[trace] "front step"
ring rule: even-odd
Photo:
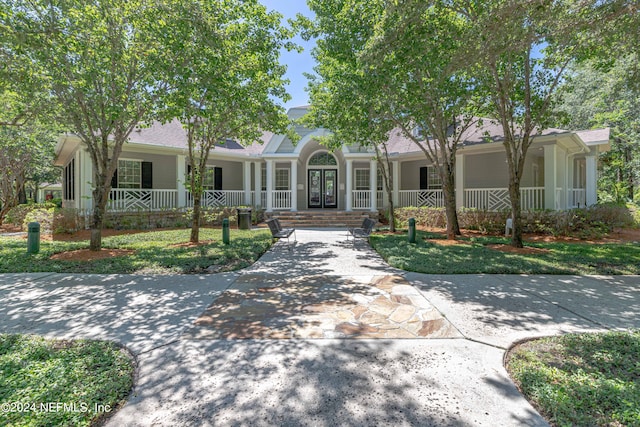
[[[317,211],[300,211],[294,212],[288,211],[265,213],[266,218],[275,218],[279,219],[283,227],[304,228],[338,228],[361,227],[364,218],[371,218],[378,221],[378,213],[365,211],[350,211],[352,212],[340,211],[321,210]]]

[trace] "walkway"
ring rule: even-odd
[[[107,338],[121,342],[136,353],[139,365],[138,383],[127,405],[108,422],[111,426],[186,425],[272,425],[363,426],[374,425],[461,426],[490,425],[513,426],[547,424],[514,388],[502,365],[503,352],[511,343],[522,338],[574,331],[589,331],[640,326],[640,279],[636,277],[504,276],[486,275],[440,276],[405,273],[389,267],[363,243],[345,245],[344,230],[298,230],[298,243],[292,254],[279,244],[251,268],[238,273],[203,276],[164,276],[40,274],[0,274],[0,330],[4,332],[27,332],[59,337]],[[407,313],[421,314],[420,324],[438,319],[449,337],[441,340],[434,331],[423,331],[423,338],[382,338],[381,334],[410,332]],[[268,315],[250,318],[254,308]]]

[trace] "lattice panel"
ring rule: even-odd
[[[493,211],[498,211],[508,209],[510,208],[510,199],[508,190],[495,190],[488,193],[488,210]]]
[[[226,193],[222,191],[205,191],[203,195],[203,205],[210,207],[222,207],[226,206]]]
[[[440,193],[433,191],[425,191],[423,192],[419,192],[418,195],[417,206],[420,207],[440,207]]]

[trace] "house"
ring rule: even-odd
[[[326,129],[309,129],[298,125],[297,130],[301,138],[295,145],[286,135],[263,134],[262,143],[244,147],[231,140],[219,145],[211,152],[205,182],[203,205],[211,207],[250,205],[273,211],[333,210],[376,212],[388,204],[387,193],[383,191],[374,152],[358,146],[346,146],[333,153],[318,143],[318,137],[328,135]],[[108,208],[112,211],[158,210],[189,207],[192,201],[185,182],[189,167],[186,156],[186,134],[178,121],[163,125],[158,123],[133,132],[120,157]],[[598,154],[609,149],[609,129],[575,132],[549,128],[537,136],[529,151],[521,184],[522,209],[563,209],[588,206],[596,203],[597,169]],[[504,148],[500,140],[501,127],[486,121],[466,132],[463,146],[458,149],[456,168],[456,201],[458,207],[498,210],[509,209],[508,172]],[[393,199],[396,206],[443,206],[443,197],[439,175],[416,145],[409,139],[394,131],[390,135],[388,146],[392,163]],[[57,144],[55,165],[63,166],[63,206],[86,210],[92,207],[91,190],[92,168],[91,159],[77,136],[65,134]],[[304,115],[309,107],[297,107],[289,110],[289,117],[296,119]]]

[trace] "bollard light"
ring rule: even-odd
[[[230,242],[230,231],[229,222],[228,218],[224,218],[222,221],[222,235],[223,243],[225,244],[229,244]]]
[[[408,232],[408,239],[409,243],[416,243],[416,222],[414,218],[410,218],[408,221],[409,225]]]

